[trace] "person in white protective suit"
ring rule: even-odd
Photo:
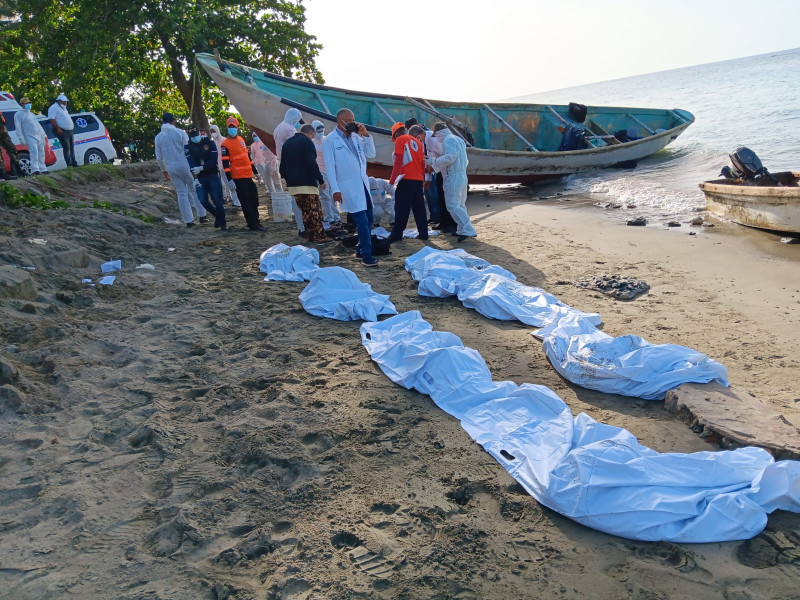
[[[30,161],[30,172],[35,175],[46,174],[49,172],[46,167],[45,162],[45,147],[47,135],[35,115],[31,110],[31,105],[30,100],[26,97],[21,97],[20,102],[24,110],[18,111],[14,114],[14,121],[15,129],[23,139],[24,143],[28,146]]]
[[[315,130],[315,136],[313,142],[317,151],[317,164],[323,176],[325,187],[320,190],[320,200],[323,211],[323,226],[325,230],[341,228],[342,226],[340,215],[336,204],[333,200],[328,182],[325,166],[323,151],[323,143],[326,137],[324,124],[320,120],[315,120],[311,122]]]
[[[279,163],[281,158],[283,144],[292,137],[299,131],[302,118],[302,114],[297,108],[289,108],[286,113],[282,122],[276,126],[273,135],[276,148],[276,153]],[[293,196],[291,204],[299,235],[304,235],[305,229],[302,219],[302,214]]]
[[[380,227],[384,217],[386,217],[389,226],[393,226],[395,217],[394,212],[394,196],[395,188],[388,181],[379,178],[369,177],[370,194],[373,206],[373,227]]]
[[[218,165],[225,202],[230,201],[234,207],[242,207],[235,189],[230,189],[225,178],[221,152],[218,152]],[[225,137],[221,135],[219,127],[216,125],[210,125],[211,137],[219,151],[221,149],[221,145],[225,138]]]
[[[437,158],[429,159],[428,160],[433,169],[441,172],[443,176],[443,185],[447,210],[457,224],[456,234],[459,242],[469,237],[476,237],[477,233],[471,223],[466,207],[466,203],[468,187],[467,170],[468,161],[465,142],[445,127],[435,132],[434,137],[441,139],[443,154]]]
[[[271,193],[278,191],[282,191],[278,169],[278,161],[277,157],[260,139],[257,134],[253,134],[253,143],[250,148],[252,159],[262,179],[264,184]]]
[[[161,131],[155,138],[155,149],[156,159],[162,172],[167,180],[171,181],[177,192],[178,202],[181,215],[188,228],[195,226],[192,206],[196,210],[201,223],[208,222],[207,213],[198,200],[195,190],[195,180],[186,158],[184,148],[188,143],[189,139],[185,131],[177,129],[174,125],[174,116],[168,112],[163,114]]]

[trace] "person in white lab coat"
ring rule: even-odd
[[[225,202],[230,201],[234,207],[241,208],[241,204],[235,189],[230,189],[227,184],[227,180],[225,179],[221,152],[218,152],[218,165]],[[225,140],[225,137],[221,135],[219,127],[216,125],[210,125],[211,137],[219,151],[224,140]]]
[[[443,154],[437,158],[431,159],[432,168],[442,172],[444,192],[447,210],[455,221],[457,225],[456,234],[459,242],[469,237],[476,237],[477,234],[471,222],[465,206],[468,188],[467,169],[468,161],[465,142],[445,127],[435,132],[434,137],[441,138]]]
[[[284,120],[274,128],[273,136],[276,148],[276,153],[279,163],[282,155],[282,147],[285,142],[292,137],[299,131],[302,118],[302,114],[297,108],[289,108],[285,114]],[[305,231],[302,218],[302,214],[293,196],[291,204],[299,235],[304,235]]]
[[[45,147],[47,136],[36,116],[31,110],[31,105],[30,100],[26,97],[21,97],[20,102],[24,110],[18,111],[14,114],[14,122],[16,131],[18,132],[29,149],[30,165],[31,174],[38,175],[48,173],[45,163]]]
[[[188,135],[174,126],[174,116],[168,112],[163,114],[161,131],[155,138],[155,149],[156,159],[162,172],[167,180],[171,181],[176,190],[180,212],[187,227],[195,226],[192,208],[194,206],[201,223],[208,222],[207,213],[198,200],[194,187],[194,179],[185,155],[184,147],[189,143]]]
[[[341,205],[342,209],[348,212],[357,229],[359,240],[355,255],[367,266],[375,266],[378,262],[372,255],[371,233],[373,217],[368,178],[366,172],[367,160],[376,156],[375,144],[366,127],[362,124],[356,122],[353,112],[343,107],[337,114],[337,128],[327,136],[323,144],[323,152],[327,175],[334,201]]]

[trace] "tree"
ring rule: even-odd
[[[207,130],[209,123],[206,107],[210,103],[215,118],[228,106],[195,60],[196,53],[219,49],[225,58],[300,79],[322,82],[314,62],[321,46],[304,30],[305,10],[301,0],[131,0],[29,0],[24,2],[0,0],[0,15],[16,12],[16,20],[0,22],[0,88],[28,95],[38,108],[47,105],[60,90],[68,93],[72,106],[98,111],[116,139],[140,143],[143,148],[151,147],[161,113],[168,109],[181,120],[189,119]]]

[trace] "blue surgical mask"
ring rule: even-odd
[[[193,136],[190,138],[192,142],[197,143],[198,143],[202,140],[202,136],[198,135],[197,136]]]
[[[259,140],[258,136],[255,136],[254,134],[253,138],[254,142],[258,142]]]
[[[24,106],[25,110],[31,110],[32,104],[28,103],[27,102]]]
[[[301,126],[302,125],[298,122],[295,126],[295,129],[299,131]]]
[[[234,127],[228,127],[227,131],[229,136],[236,136],[238,132],[238,128]]]

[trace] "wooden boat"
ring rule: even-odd
[[[743,225],[780,232],[800,233],[800,172],[781,172],[772,174],[784,187],[749,185],[739,180],[721,179],[703,182],[699,184],[706,197],[708,210],[725,218]]]
[[[290,106],[299,109],[306,124],[316,119],[325,123],[327,132],[336,127],[336,112],[341,108],[349,108],[374,136],[377,154],[367,169],[372,176],[387,177],[391,171],[393,146],[389,129],[393,123],[414,117],[430,126],[437,121],[445,121],[456,134],[475,141],[468,149],[470,183],[529,183],[561,177],[583,169],[612,166],[634,162],[658,151],[677,138],[694,120],[694,116],[685,110],[603,107],[589,107],[585,123],[591,148],[571,151],[558,151],[564,127],[570,120],[567,106],[508,103],[456,103],[354,91],[299,81],[226,61],[209,54],[199,54],[197,59],[246,120],[249,128],[256,129],[268,146],[274,148],[272,133]],[[623,129],[636,139],[622,143],[610,133]]]

